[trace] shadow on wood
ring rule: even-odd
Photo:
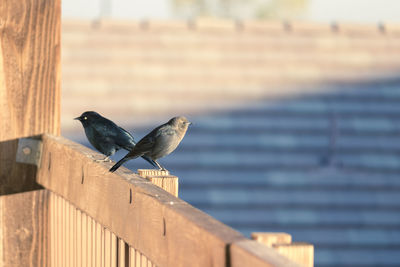
[[[16,158],[18,143],[18,139],[11,140],[0,142],[0,195],[3,195],[16,193],[30,191],[43,188],[36,182],[36,179],[37,166],[29,164],[19,163],[16,162]]]

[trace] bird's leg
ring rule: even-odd
[[[111,162],[111,160],[109,156],[107,156],[102,160],[105,162]]]
[[[158,166],[160,171],[167,171],[164,167],[159,164],[155,159],[154,161],[157,165]]]

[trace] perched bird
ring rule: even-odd
[[[120,149],[124,149],[130,151],[134,148],[136,144],[132,135],[122,128],[118,126],[110,120],[93,111],[87,111],[80,116],[74,119],[80,121],[84,128],[86,136],[90,143],[100,152],[106,156],[102,161],[108,161],[110,156]],[[156,163],[148,157],[144,156],[143,158],[155,167],[159,167]]]
[[[140,140],[132,150],[123,158],[114,165],[110,170],[110,172],[114,172],[125,162],[129,160],[134,159],[140,156],[146,156],[153,160],[158,166],[160,170],[166,170],[156,160],[167,155],[174,151],[179,144],[182,140],[188,128],[188,126],[191,124],[185,117],[181,116],[179,117],[175,117],[171,119],[166,123],[156,128]]]

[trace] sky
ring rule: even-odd
[[[339,21],[344,22],[376,23],[379,22],[400,22],[400,0],[302,0],[306,3],[304,8],[295,18],[291,17],[282,18],[289,20],[299,20],[325,22]],[[104,16],[121,19],[176,19],[177,15],[173,11],[172,4],[173,0],[148,0],[144,1],[134,0],[69,0],[63,2],[63,18],[76,18],[95,19]],[[268,3],[275,0],[254,0],[249,2],[261,4]],[[245,18],[250,17],[249,13],[244,11],[248,7],[243,0],[243,14],[247,14]]]

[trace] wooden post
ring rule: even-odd
[[[48,235],[50,229],[48,224],[47,211],[48,206],[47,191],[30,191],[41,188],[36,182],[37,166],[16,162],[16,157],[19,138],[34,136],[44,133],[60,135],[60,27],[61,9],[60,0],[2,0],[0,6],[0,196],[0,266],[48,266],[50,257],[48,252],[50,239]]]
[[[274,244],[291,244],[292,240],[292,238],[290,234],[278,232],[254,232],[251,234],[251,238],[269,247],[273,247]]]
[[[15,163],[15,155],[18,142],[18,138],[48,133],[59,135],[60,131],[60,19],[61,15],[60,0],[2,0],[0,7],[0,142],[6,142],[0,145],[0,194],[6,194],[27,191],[39,188],[34,181],[36,168],[19,163]]]
[[[0,266],[14,267],[23,266],[48,266],[50,258],[48,251],[49,247],[47,245],[50,240],[48,240],[48,223],[49,219],[48,204],[49,191],[45,190],[37,190],[35,191],[3,196],[0,196],[0,227],[2,232],[0,236]]]
[[[301,266],[308,267],[314,267],[314,246],[310,244],[301,242],[296,242],[292,243],[292,238],[290,234],[284,233],[262,232],[255,232],[251,234],[251,238],[269,247],[274,249],[289,259]]]
[[[178,197],[178,188],[179,186],[178,177],[168,174],[170,173],[166,170],[162,170],[142,169],[138,169],[138,175],[149,180],[151,182],[156,185],[175,196]]]

